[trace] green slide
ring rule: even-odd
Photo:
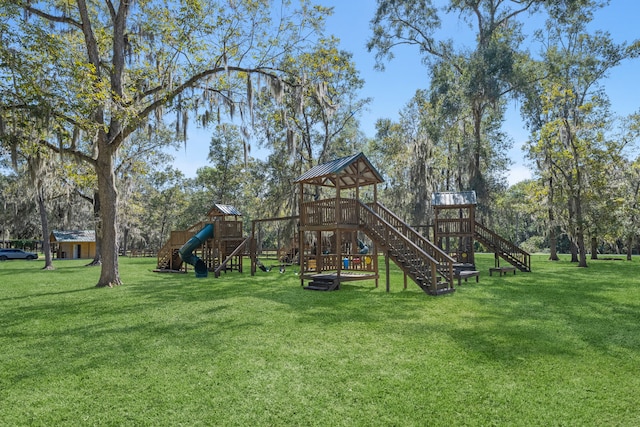
[[[207,224],[197,233],[184,244],[179,250],[179,254],[182,260],[195,267],[195,273],[197,278],[204,278],[208,276],[208,272],[206,264],[197,256],[192,252],[204,243],[208,239],[212,238],[214,235],[214,224]]]

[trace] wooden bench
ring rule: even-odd
[[[458,279],[458,286],[462,285],[461,284],[461,279],[465,278],[464,279],[466,283],[468,279],[470,277],[476,277],[476,283],[480,282],[479,281],[479,276],[480,272],[475,270],[462,270],[454,273],[454,277]]]
[[[516,268],[512,266],[506,266],[502,267],[494,267],[489,269],[491,277],[493,272],[498,272],[500,276],[508,274],[506,273],[512,271],[515,276],[516,272]]]

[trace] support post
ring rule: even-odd
[[[386,251],[385,252],[385,260],[386,280],[386,292],[390,292],[390,271],[389,254],[388,250]]]
[[[304,287],[304,267],[305,265],[303,261],[304,255],[304,248],[303,244],[306,221],[307,212],[303,209],[304,195],[304,187],[302,183],[300,183],[299,188],[299,206],[298,208],[299,212],[298,235],[298,259],[299,267],[300,283],[301,287]]]
[[[255,276],[257,264],[256,259],[257,253],[257,243],[255,239],[255,221],[252,221],[252,227],[250,245],[251,270],[251,276]]]

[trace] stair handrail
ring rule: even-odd
[[[483,233],[478,233],[483,239],[489,242],[499,249],[504,252],[527,253],[516,245],[492,231],[480,223],[476,223],[476,229],[480,229]]]
[[[379,201],[374,203],[366,204],[370,207],[374,206],[376,209],[380,209],[387,215],[393,219],[396,224],[390,224],[393,226],[401,228],[405,231],[405,236],[407,237],[424,250],[440,263],[449,263],[453,264],[455,260],[440,248],[421,234],[391,211]]]
[[[157,254],[157,260],[158,268],[159,268],[162,261],[169,260],[171,256],[171,241],[169,240],[161,247]]]
[[[510,256],[522,264],[530,270],[530,254],[519,247],[510,241],[497,234],[482,224],[476,221],[475,226],[477,236],[482,240],[487,242],[501,252]]]
[[[382,217],[366,204],[359,202],[360,208],[370,215],[375,220],[382,224],[388,232],[395,233],[395,236],[400,238],[403,242],[422,258],[429,263],[432,274],[439,274],[446,279],[450,286],[453,286],[453,259],[446,270],[438,268],[439,262],[424,250]],[[435,282],[434,278],[429,278],[432,286],[435,286]]]

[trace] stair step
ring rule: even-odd
[[[446,287],[448,288],[440,288],[435,290],[437,291],[434,292],[430,290],[428,292],[429,294],[437,296],[438,295],[442,295],[451,293],[455,292],[455,289],[454,288],[450,288]]]
[[[320,285],[322,286],[318,285],[309,284],[308,286],[304,287],[305,290],[309,290],[326,291],[330,291],[332,287],[328,286]]]
[[[339,284],[335,283],[332,281],[324,281],[316,282],[318,281],[313,281],[308,284],[309,285],[303,288],[307,290],[328,291],[339,290]]]

